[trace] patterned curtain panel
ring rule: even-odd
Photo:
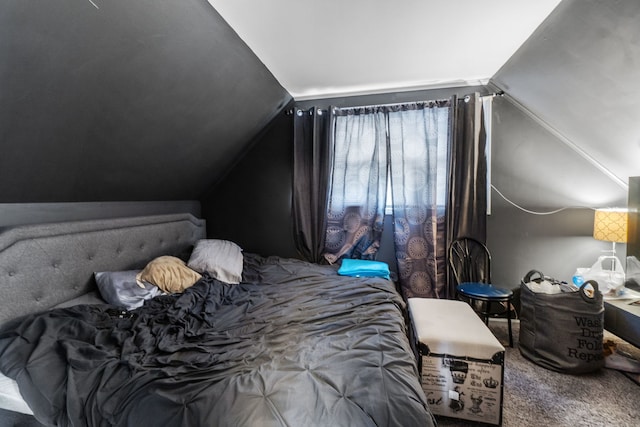
[[[373,259],[379,246],[383,227],[387,174],[387,143],[386,118],[383,109],[375,107],[363,108],[333,108],[332,113],[332,137],[333,163],[329,188],[324,256],[328,262],[333,263],[343,257],[365,259]]]
[[[389,107],[388,119],[391,182],[393,209],[395,247],[400,284],[406,297],[446,298],[445,210],[447,187],[450,117],[450,100],[442,100]]]

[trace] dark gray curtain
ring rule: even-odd
[[[453,97],[452,102],[454,106],[453,110],[451,152],[449,171],[449,198],[446,211],[446,248],[458,237],[472,237],[482,242],[486,242],[487,181],[486,139],[482,109],[482,102],[478,93],[461,98]],[[451,271],[447,268],[448,275],[446,297],[451,299],[455,298],[455,283]]]
[[[329,128],[330,120],[328,111],[315,108],[308,110],[294,109],[294,164],[293,177],[292,210],[294,233],[294,240],[299,254],[307,261],[318,263],[323,261],[322,252],[324,245],[326,218],[327,185],[329,180],[330,166]]]
[[[384,111],[379,107],[364,107],[360,108],[332,108],[332,171],[330,179],[327,212],[327,225],[325,241],[324,258],[332,264],[342,258],[374,259],[379,246],[383,228],[387,173],[387,150],[386,119]]]

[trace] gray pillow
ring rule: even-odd
[[[233,284],[240,283],[242,278],[243,260],[242,249],[236,244],[227,240],[209,239],[201,239],[196,244],[187,265],[192,269],[200,273],[208,272],[212,276],[223,282]]]
[[[141,270],[131,270],[129,271],[99,272],[94,273],[94,275],[98,288],[103,299],[110,304],[130,310],[142,306],[145,300],[149,299],[162,294],[162,292],[157,286],[147,283],[143,283],[144,287],[140,286],[136,281],[136,276]]]

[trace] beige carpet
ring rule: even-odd
[[[600,427],[640,427],[640,386],[619,371],[606,368],[594,373],[579,375],[561,374],[538,366],[522,357],[518,349],[518,339],[519,325],[516,321],[514,325],[514,348],[506,349],[503,409],[503,427],[514,427],[541,426],[548,427]],[[640,361],[640,350],[605,331],[605,341],[610,339],[615,341],[619,349],[631,354]],[[490,328],[506,348],[508,341],[506,322],[492,320]],[[455,427],[477,426],[481,424],[437,417],[438,425]]]

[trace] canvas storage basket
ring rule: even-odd
[[[603,345],[603,316],[604,312],[603,297],[596,281],[587,281],[578,290],[553,293],[533,292],[527,284],[532,282],[538,285],[546,279],[540,272],[534,270],[529,272],[521,282],[521,302],[519,348],[522,355],[534,363],[551,370],[575,374],[596,371],[604,366]]]

